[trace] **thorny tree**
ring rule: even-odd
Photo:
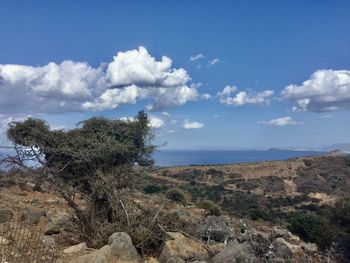
[[[0,162],[10,167],[19,169],[47,181],[63,196],[75,213],[83,229],[84,237],[94,245],[99,246],[116,226],[115,224],[131,226],[131,220],[136,220],[140,213],[140,208],[135,205],[130,197],[134,176],[133,165],[150,166],[153,162],[151,157],[155,147],[151,142],[153,138],[153,131],[150,127],[147,114],[141,111],[132,121],[112,120],[100,117],[95,117],[81,122],[77,128],[70,130],[51,130],[48,124],[43,120],[32,118],[23,121],[10,123],[7,133],[8,139],[12,142],[14,154],[9,155]],[[83,208],[77,204],[74,197],[77,192],[88,202],[88,208]],[[136,213],[128,212],[128,208],[139,212]]]

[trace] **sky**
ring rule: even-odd
[[[145,110],[149,115],[156,134],[155,143],[166,149],[244,148],[294,147],[301,148],[311,148],[340,143],[350,143],[350,1],[294,1],[194,1],[154,1],[102,1],[94,0],[58,1],[34,0],[30,1],[0,0],[0,141],[4,142],[7,124],[13,120],[22,120],[30,116],[47,120],[52,129],[73,129],[79,121],[95,116],[130,120],[140,110]]]

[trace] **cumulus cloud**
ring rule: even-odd
[[[296,121],[290,117],[288,115],[287,117],[283,117],[275,119],[268,121],[263,121],[259,122],[259,123],[267,125],[278,126],[288,126],[302,125],[303,123],[304,122],[300,122]]]
[[[250,92],[243,91],[236,93],[237,89],[237,87],[233,86],[226,86],[222,91],[217,94],[217,96],[222,104],[231,105],[238,107],[238,106],[249,105],[268,105],[270,101],[270,97],[274,94],[274,91],[270,90],[266,90],[261,92],[257,92],[249,91]]]
[[[116,108],[124,104],[134,104],[139,100],[150,100],[150,110],[160,110],[164,108],[180,106],[190,101],[196,100],[199,96],[196,85],[191,85],[191,79],[184,68],[172,68],[172,60],[164,55],[159,61],[152,57],[143,46],[138,49],[117,53],[112,62],[102,64],[98,67],[93,67],[85,62],[64,61],[58,64],[52,62],[46,65],[37,67],[21,65],[0,64],[0,113],[57,113],[88,110],[107,110]]]
[[[156,129],[159,129],[165,126],[165,123],[163,119],[153,116],[149,116],[149,126]],[[120,120],[128,122],[134,122],[135,120],[135,118],[133,117],[121,117]]]
[[[212,66],[219,63],[220,61],[220,59],[219,58],[215,58],[209,61],[208,62],[209,66]]]
[[[201,59],[205,57],[203,54],[196,54],[198,55],[191,56],[190,59],[191,61],[195,61]]]
[[[295,106],[293,107],[293,111],[302,111],[325,112],[350,109],[350,71],[344,70],[318,70],[311,75],[309,79],[305,81],[300,85],[290,85],[283,89],[281,93],[282,97],[295,102]]]
[[[192,122],[188,120],[185,120],[183,124],[183,128],[186,129],[199,129],[205,126],[204,125],[204,124],[200,122],[195,122],[197,121]]]
[[[208,100],[212,98],[212,96],[210,94],[206,93],[202,94],[201,93],[201,98],[205,100]]]

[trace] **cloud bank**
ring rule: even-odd
[[[293,107],[293,111],[302,111],[325,112],[350,109],[350,71],[344,70],[318,70],[311,75],[309,79],[305,81],[300,85],[290,85],[283,89],[281,93],[283,98],[295,102],[295,106]]]
[[[228,105],[232,105],[236,107],[246,105],[268,105],[270,101],[270,97],[274,94],[274,91],[270,90],[266,90],[261,92],[257,92],[249,91],[250,92],[243,91],[236,93],[235,92],[237,91],[237,87],[233,86],[226,86],[222,91],[217,94],[217,96],[219,99],[221,103]]]
[[[171,59],[164,55],[159,61],[152,57],[144,47],[137,49],[118,53],[109,64],[102,64],[96,68],[85,62],[64,61],[59,64],[52,62],[46,65],[37,67],[21,65],[0,64],[0,112],[4,114],[9,113],[57,113],[88,110],[97,111],[114,109],[124,104],[134,104],[139,100],[149,100],[148,110],[155,110],[179,106],[191,101],[196,100],[199,96],[196,85],[190,85],[191,79],[186,70],[182,68],[173,68]]]
[[[302,125],[303,123],[304,122],[300,122],[296,121],[290,117],[288,115],[287,117],[283,117],[275,119],[268,121],[264,121],[258,122],[265,125],[278,126],[289,126]]]
[[[185,120],[183,124],[183,128],[186,129],[199,129],[204,127],[204,124],[203,123],[194,121],[195,122],[190,122],[189,120]]]

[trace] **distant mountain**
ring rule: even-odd
[[[323,150],[328,151],[339,150],[345,152],[350,152],[350,143],[337,143],[339,144],[335,144],[328,146],[322,147]]]

